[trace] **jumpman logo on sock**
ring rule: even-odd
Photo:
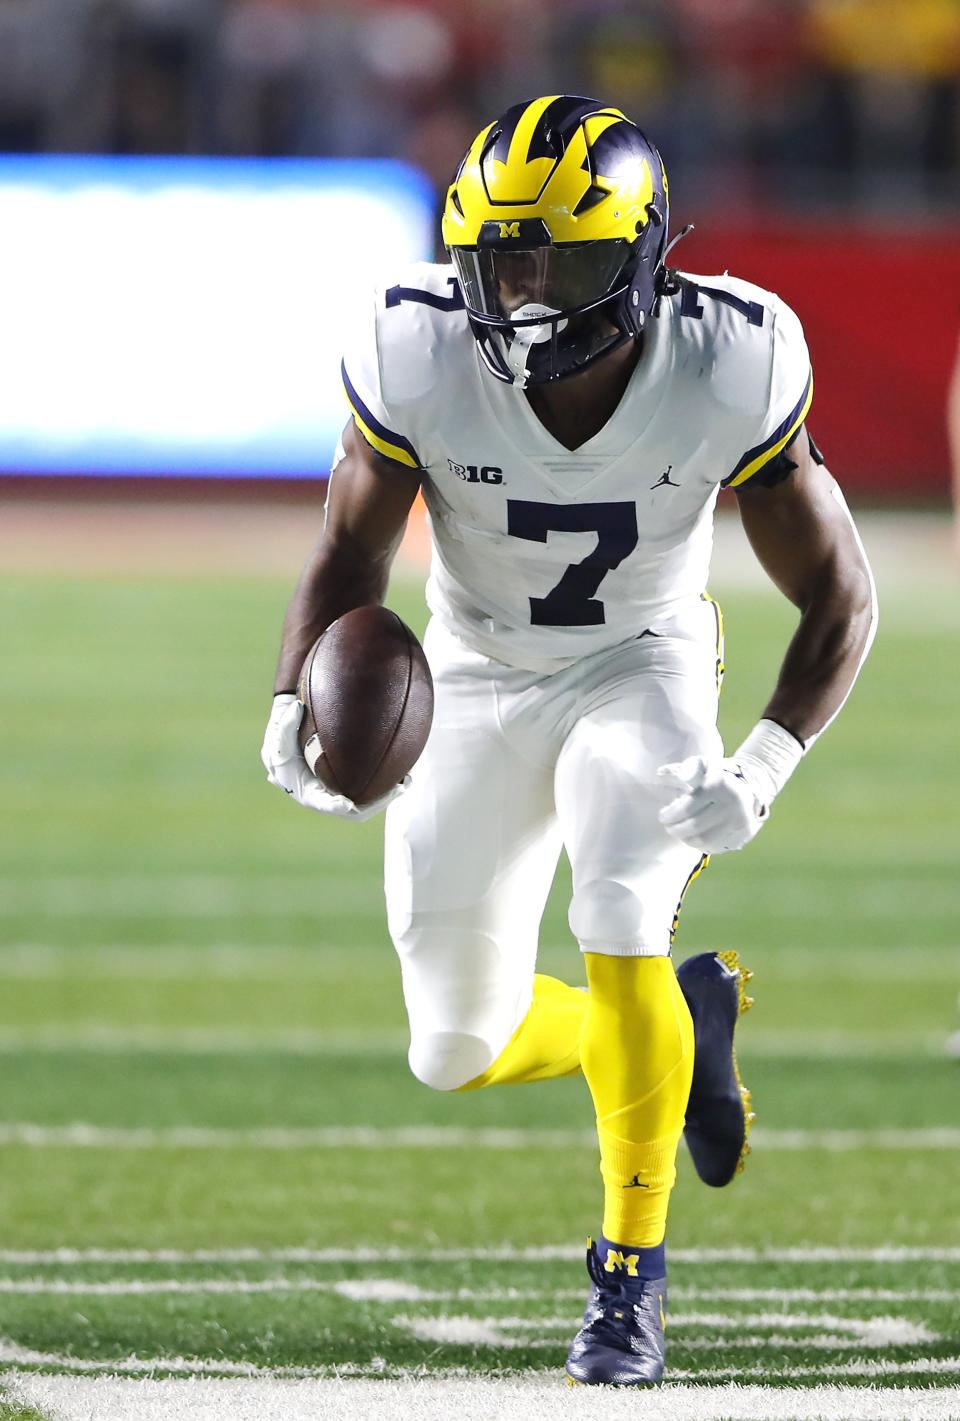
[[[635,1188],[650,1188],[649,1184],[641,1182],[637,1173],[632,1178],[631,1182],[623,1186],[624,1189]]]

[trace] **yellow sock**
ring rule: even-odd
[[[596,1108],[604,1194],[603,1235],[609,1240],[641,1247],[655,1247],[664,1240],[669,1196],[676,1178],[675,1163],[691,1084],[694,1046],[692,1021],[671,961],[663,957],[618,957],[585,953],[589,993],[581,1044],[582,1067]]]
[[[465,1091],[492,1085],[536,1081],[579,1073],[580,1068],[580,1035],[588,1004],[588,994],[556,979],[538,973],[534,978],[533,999],[528,1013],[501,1054],[485,1072],[460,1088]]]

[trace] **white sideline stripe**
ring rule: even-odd
[[[31,1122],[0,1122],[0,1144],[42,1148],[162,1149],[167,1148],[296,1150],[301,1149],[442,1149],[457,1148],[498,1150],[597,1148],[593,1130],[531,1129],[510,1127],[472,1129],[453,1126],[370,1127],[274,1127],[243,1129],[185,1126],[165,1127],[106,1127],[80,1122],[55,1127]],[[866,1150],[960,1150],[960,1127],[936,1127],[916,1129],[842,1130],[754,1130],[750,1140],[758,1151],[826,1150],[833,1153]]]
[[[87,1264],[261,1264],[294,1263],[306,1264],[446,1262],[472,1261],[515,1262],[583,1261],[584,1248],[567,1244],[559,1245],[425,1249],[373,1248],[368,1246],[319,1248],[303,1247],[274,1248],[162,1249],[59,1248],[40,1250],[0,1249],[0,1264],[32,1266],[75,1266]],[[960,1247],[893,1246],[862,1248],[805,1245],[771,1248],[734,1247],[671,1249],[669,1256],[672,1264],[866,1263],[895,1264],[910,1262],[960,1263]]]
[[[946,1421],[959,1415],[960,1389],[891,1388],[823,1386],[811,1389],[726,1385],[716,1386],[676,1385],[643,1394],[641,1409],[634,1394],[565,1387],[558,1373],[488,1379],[479,1377],[404,1377],[394,1380],[335,1379],[281,1380],[168,1379],[52,1376],[20,1373],[7,1378],[11,1393],[19,1402],[39,1408],[54,1421],[223,1421],[312,1421],[326,1416],[341,1421],[408,1421],[412,1415],[427,1421],[491,1421],[530,1421],[579,1421],[583,1418],[636,1418],[641,1412],[645,1421],[846,1421],[855,1416],[858,1421]]]

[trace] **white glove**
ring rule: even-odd
[[[283,790],[300,804],[321,813],[361,822],[381,812],[409,784],[409,777],[374,802],[359,807],[346,797],[329,791],[308,767],[299,746],[298,732],[304,708],[293,692],[275,695],[261,750],[261,760],[267,772],[268,781]]]
[[[659,814],[660,821],[672,836],[698,851],[712,854],[742,849],[758,832],[769,815],[770,805],[802,758],[805,747],[774,721],[761,720],[732,757],[711,760],[698,756],[660,767],[657,774],[666,785],[680,792]]]

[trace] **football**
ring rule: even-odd
[[[308,765],[326,787],[362,806],[376,800],[404,778],[422,753],[430,731],[434,701],[432,677],[423,651],[415,635],[395,613],[377,604],[351,610],[329,626],[309,651],[298,679],[297,695],[305,707],[300,729],[300,743]]]

